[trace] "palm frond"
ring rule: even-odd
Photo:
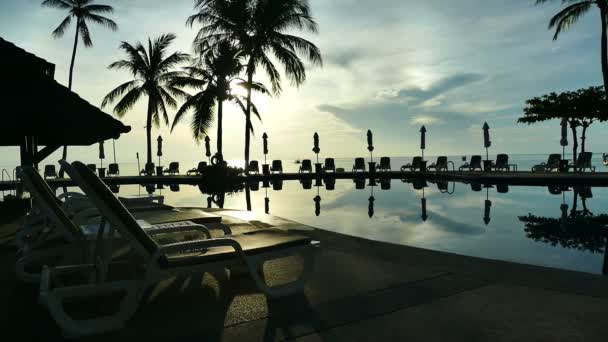
[[[101,106],[103,108],[112,103],[119,97],[123,95],[126,91],[127,92],[131,91],[133,88],[137,87],[138,82],[136,80],[132,80],[124,83],[115,88],[106,95],[102,101]]]
[[[568,6],[559,12],[553,17],[551,19],[548,27],[551,29],[555,28],[555,33],[553,39],[556,40],[559,36],[562,31],[568,29],[573,25],[587,12],[588,12],[594,2],[589,0],[576,3]]]
[[[112,13],[114,12],[114,8],[112,6],[106,5],[92,4],[84,7],[82,8],[85,10],[90,13]]]
[[[139,99],[144,93],[143,87],[132,87],[116,105],[114,109],[114,113],[120,117],[122,117],[136,104]],[[107,95],[112,95],[112,92],[109,94]]]
[[[271,46],[275,57],[283,64],[285,71],[286,76],[291,80],[293,85],[298,86],[303,83],[306,79],[306,72],[304,64],[294,51],[292,51],[279,44],[272,44]]]
[[[268,56],[262,55],[260,59],[260,63],[265,69],[270,81],[272,87],[273,93],[278,94],[282,91],[281,82],[281,77],[278,71]]]
[[[118,25],[112,20],[108,18],[95,14],[87,14],[82,17],[86,20],[89,20],[95,23],[110,29],[115,32],[118,28]]]
[[[44,0],[41,5],[43,6],[56,8],[63,9],[71,9],[74,5],[68,1],[64,0]]]
[[[90,47],[93,45],[88,27],[85,21],[81,19],[79,19],[78,27],[79,33],[80,36],[85,46],[86,47]]]
[[[62,37],[64,35],[65,31],[71,22],[71,15],[68,15],[52,33],[53,37],[58,38]]]

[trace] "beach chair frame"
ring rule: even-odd
[[[121,328],[137,309],[146,289],[150,286],[162,280],[184,274],[201,273],[208,272],[222,278],[228,278],[227,269],[245,266],[257,287],[267,296],[278,297],[302,292],[306,281],[311,272],[318,244],[308,239],[295,240],[300,242],[275,250],[266,249],[258,253],[246,253],[236,236],[159,245],[140,228],[119,201],[111,199],[111,192],[102,189],[106,186],[95,181],[95,175],[86,172],[81,163],[76,162],[66,167],[73,167],[74,179],[84,190],[111,224],[110,244],[113,230],[119,231],[121,236],[126,239],[136,252],[144,259],[142,272],[131,273],[136,277],[132,279],[113,280],[108,278],[108,269],[119,264],[112,264],[108,258],[98,258],[94,264],[77,265],[49,268],[44,269],[40,289],[40,302],[45,305],[66,336],[77,337],[107,332]],[[108,316],[78,320],[73,319],[65,310],[64,303],[115,292],[125,293],[118,311]],[[267,261],[299,255],[304,259],[303,271],[298,279],[289,283],[273,286],[267,285],[263,277],[259,272]],[[168,258],[169,254],[199,251],[208,251],[216,248],[229,248],[235,251],[223,259],[198,257],[193,264],[172,265]],[[74,272],[90,275],[95,281],[75,285],[56,286],[54,279]],[[270,235],[277,234],[290,234],[282,230],[274,229],[265,229],[253,233]]]

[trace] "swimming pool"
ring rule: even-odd
[[[337,180],[334,187],[314,181],[309,190],[299,181],[284,181],[280,190],[275,190],[271,184],[266,189],[261,182],[257,191],[251,191],[251,209],[258,215],[272,214],[323,229],[374,240],[486,258],[602,274],[608,233],[606,226],[608,219],[603,208],[608,208],[608,188],[510,187],[485,186],[456,183],[436,184],[429,182],[406,183],[393,179],[390,184],[370,183],[369,179],[364,181],[364,188],[359,190],[353,180]],[[165,187],[153,186],[154,192],[165,196],[165,203],[175,206],[223,207],[237,209],[246,209],[246,192],[212,196],[201,192],[197,186],[184,185]],[[120,195],[146,193],[146,189],[139,185],[121,185]]]

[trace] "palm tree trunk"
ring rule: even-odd
[[[253,64],[254,62],[253,57],[250,57],[248,64],[247,72],[248,76],[247,85],[248,89],[247,90],[247,104],[246,111],[245,144],[245,170],[248,174],[249,161],[250,155],[249,156],[250,146],[250,135],[251,119],[250,121],[251,113],[251,99],[253,76]]]
[[[589,124],[585,123],[584,122],[581,137],[581,151],[583,154],[586,150],[586,133],[587,129],[589,126]]]
[[[223,160],[222,144],[223,144],[222,140],[223,128],[223,99],[219,99],[218,104],[218,114],[217,112],[218,117],[217,136],[217,151],[220,164]]]
[[[574,121],[570,121],[570,125],[572,133],[572,137],[573,145],[572,143],[573,153],[573,165],[576,165],[577,160],[578,144],[577,133],[576,129],[577,125]],[[576,171],[576,167],[574,167],[574,171]]]
[[[77,21],[74,43],[69,72],[69,74],[68,89],[71,90],[72,88],[73,75],[73,71],[75,63],[75,58],[77,49],[78,41],[79,25],[79,21]],[[62,160],[67,160],[67,145],[64,145],[63,148],[62,156]],[[63,168],[60,168],[59,177],[63,179],[64,173],[64,172]]]
[[[601,55],[602,71],[605,90],[608,95],[608,41],[607,24],[608,6],[603,2],[597,2],[600,9],[601,19],[602,24],[601,45]]]
[[[576,214],[578,202],[578,192],[577,190],[573,190],[573,200],[572,209],[570,215],[572,218],[576,217]]]
[[[149,167],[152,163],[152,139],[151,135],[152,123],[152,100],[149,96],[148,106],[147,117],[146,131],[147,137],[147,156],[146,171],[150,172],[150,168]]]
[[[69,73],[69,78],[68,87],[70,90],[72,89],[73,73],[75,62],[75,58],[77,49],[78,41],[78,35],[80,23],[80,20],[78,20],[76,27],[75,37],[74,42],[73,49],[70,66]]]

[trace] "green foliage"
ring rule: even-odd
[[[603,252],[606,247],[608,239],[608,215],[568,217],[565,223],[565,230],[562,220],[555,218],[540,217],[529,214],[518,219],[525,224],[525,231],[528,238],[555,246],[559,245],[565,248],[568,248],[599,253]]]
[[[525,123],[530,124],[555,119],[584,120],[589,121],[593,120],[604,121],[608,120],[608,104],[605,91],[602,87],[590,87],[572,91],[568,91],[561,93],[552,93],[530,99],[526,101],[526,106],[524,109],[524,115],[518,119],[518,123]]]

